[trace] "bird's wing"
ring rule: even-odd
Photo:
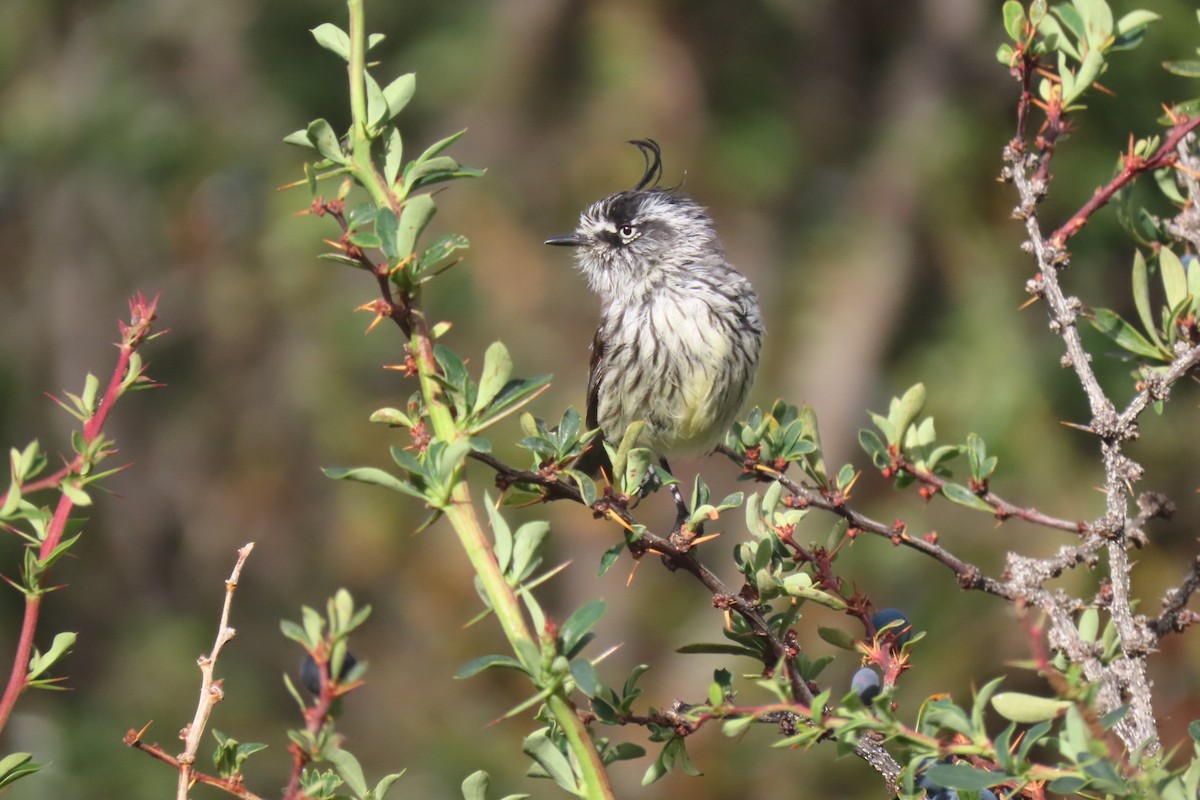
[[[586,425],[589,430],[599,427],[598,416],[600,391],[606,369],[604,340],[601,335],[601,328],[597,328],[591,348],[590,370],[588,385],[586,415]],[[582,472],[594,477],[602,470],[611,477],[612,467],[603,443],[604,439],[604,431],[592,438],[590,446],[579,458],[573,466]]]
[[[602,335],[602,328],[598,327],[595,333],[591,348],[586,413],[586,423],[588,430],[599,426],[598,418],[599,396],[606,366],[604,361],[605,347]]]

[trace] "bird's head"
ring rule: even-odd
[[[662,174],[661,150],[656,142],[648,139],[632,141],[642,152],[646,162],[645,174],[634,187],[598,200],[583,211],[575,233],[548,238],[545,244],[575,247],[577,263],[592,288],[605,301],[635,293],[648,291],[661,284],[685,276],[688,268],[697,262],[723,259],[723,252],[711,219],[703,207],[673,188],[663,188],[659,184]]]

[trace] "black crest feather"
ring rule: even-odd
[[[662,177],[663,171],[661,156],[661,148],[654,139],[640,139],[628,141],[641,151],[646,164],[644,175],[632,191],[639,191],[649,187],[657,186]]]

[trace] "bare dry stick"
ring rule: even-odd
[[[226,583],[226,592],[218,632],[212,651],[207,656],[201,655],[197,661],[202,674],[202,683],[197,710],[192,722],[180,732],[185,741],[185,751],[177,757],[179,768],[179,778],[177,788],[177,800],[187,800],[188,789],[192,782],[192,768],[207,721],[216,703],[223,699],[222,681],[214,680],[213,673],[218,656],[224,645],[236,635],[236,630],[228,625],[232,601],[243,566],[255,545],[252,541],[239,549],[237,561]]]

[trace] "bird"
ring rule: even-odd
[[[741,409],[754,380],[765,330],[757,295],[749,280],[728,261],[709,211],[675,187],[662,187],[662,150],[652,138],[629,141],[640,150],[646,165],[641,179],[630,189],[606,196],[584,209],[574,233],[547,238],[544,244],[574,248],[576,266],[600,301],[601,318],[592,341],[585,424],[610,442],[620,441],[633,421],[645,422],[637,445],[650,448],[670,475],[668,457],[699,455],[713,450]],[[605,448],[595,439],[573,467],[593,476],[611,466]],[[670,486],[683,519],[686,508],[675,485]]]

